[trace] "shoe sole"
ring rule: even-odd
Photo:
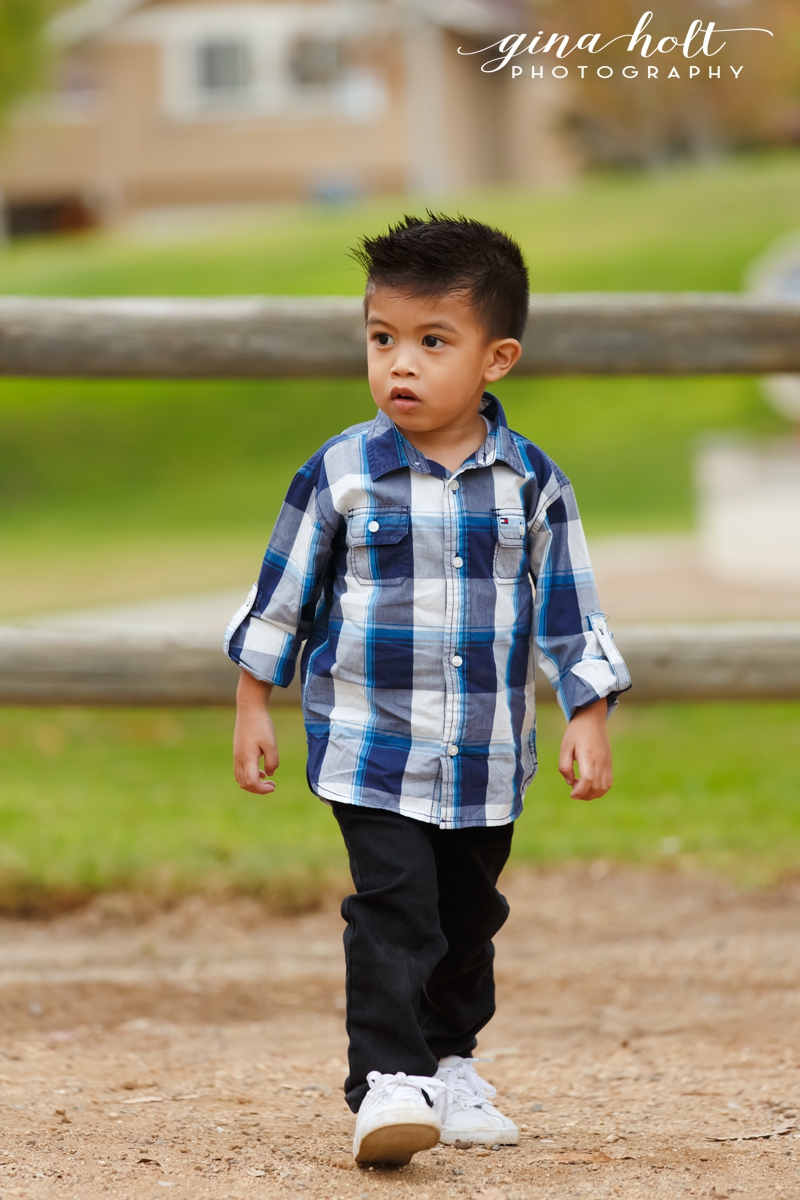
[[[443,1130],[440,1140],[444,1144],[454,1144],[458,1142],[469,1142],[475,1145],[517,1145],[519,1141],[519,1132],[499,1129],[494,1131],[488,1131],[484,1129],[478,1129],[471,1131],[466,1129],[449,1132]]]
[[[404,1123],[381,1126],[366,1134],[363,1139],[354,1160],[359,1164],[385,1163],[400,1166],[407,1164],[416,1152],[432,1148],[440,1141],[439,1131],[433,1125]]]

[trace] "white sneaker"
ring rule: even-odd
[[[439,1142],[442,1130],[434,1098],[443,1088],[437,1077],[408,1076],[404,1073],[388,1074],[372,1071],[367,1077],[370,1090],[365,1097],[357,1115],[353,1152],[357,1163],[385,1163],[405,1166],[417,1151],[431,1148]]]
[[[493,1145],[516,1145],[519,1140],[519,1131],[512,1121],[501,1113],[488,1099],[496,1094],[496,1089],[478,1076],[472,1061],[458,1056],[449,1056],[441,1060],[436,1078],[445,1086],[436,1099],[442,1127],[441,1141],[449,1145],[459,1141]]]

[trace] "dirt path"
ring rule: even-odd
[[[800,964],[797,914],[800,891],[789,889],[754,898],[704,879],[595,866],[590,869],[516,874],[507,885],[514,916],[499,941],[499,1014],[482,1040],[481,1052],[495,1059],[483,1072],[500,1090],[503,1106],[524,1128],[521,1146],[497,1151],[435,1149],[398,1171],[359,1171],[349,1155],[353,1123],[340,1095],[344,1058],[341,924],[336,908],[297,918],[269,918],[249,903],[188,902],[170,913],[133,919],[129,902],[111,900],[54,923],[0,925],[0,1196],[149,1197],[226,1198],[384,1200],[480,1197],[484,1200],[581,1197],[742,1196],[744,1200],[800,1195]]]

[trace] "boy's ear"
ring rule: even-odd
[[[487,382],[495,382],[505,376],[519,360],[523,351],[519,340],[511,338],[505,338],[492,343],[489,348],[491,356],[484,377]]]

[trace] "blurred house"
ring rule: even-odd
[[[454,188],[504,181],[530,185],[570,172],[570,157],[557,131],[566,90],[560,86],[516,87],[508,76],[481,74],[480,59],[457,54],[485,46],[523,22],[510,0],[99,0],[88,0],[62,13],[49,30],[56,49],[50,92],[26,98],[17,110],[0,153],[0,178],[11,235],[72,228],[112,221],[142,208],[240,203],[309,197],[329,198],[409,191],[432,197]]]

